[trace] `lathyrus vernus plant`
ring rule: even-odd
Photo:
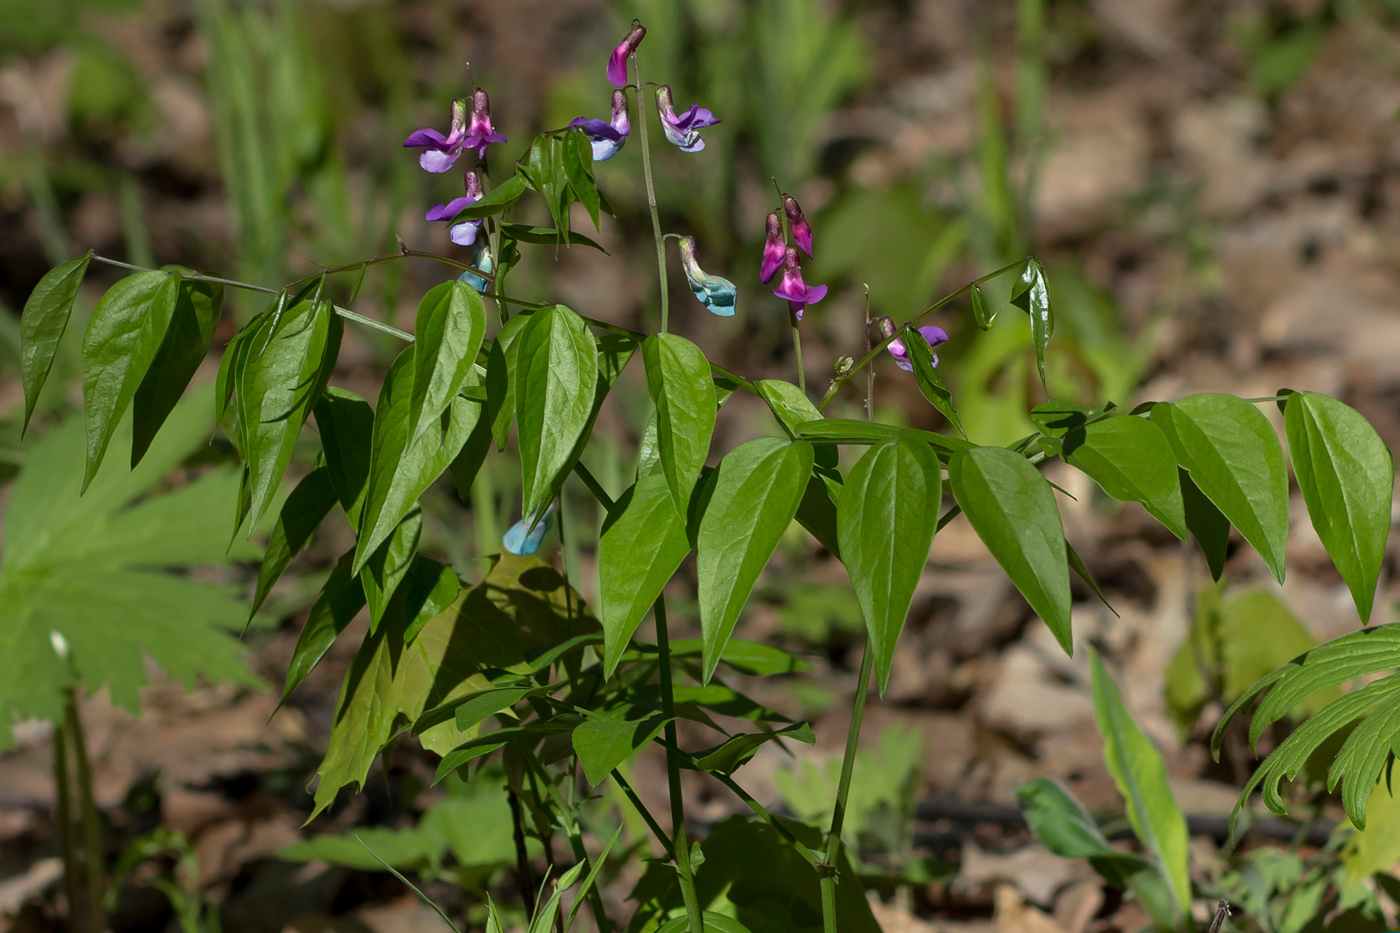
[[[448,256],[409,248],[319,272],[275,289],[176,270],[136,270],[99,301],[83,345],[88,477],[96,472],[120,416],[135,401],[137,438],[153,435],[163,409],[140,404],[148,382],[171,394],[187,384],[211,334],[175,298],[192,281],[267,292],[271,301],[223,349],[211,412],[244,461],[235,524],[254,528],[271,505],[304,427],[314,426],[320,464],[297,484],[281,510],[257,584],[256,606],[325,516],[338,511],[355,532],[306,621],[289,668],[283,696],[297,687],[362,609],[371,622],[342,688],[314,803],[319,813],[345,785],[361,786],[376,755],[405,730],[442,758],[437,775],[503,782],[511,798],[523,901],[554,924],[559,888],[534,879],[525,841],[534,836],[551,856],[558,836],[578,868],[597,867],[577,818],[586,787],[614,781],[655,837],[657,859],[631,894],[640,907],[628,921],[609,916],[596,886],[581,897],[599,930],[874,930],[876,925],[840,846],[868,681],[884,692],[899,635],[937,530],[961,512],[1066,651],[1071,650],[1071,573],[1088,574],[1063,532],[1053,488],[1040,469],[1055,458],[1084,472],[1116,500],[1138,502],[1179,538],[1193,533],[1218,576],[1233,525],[1281,580],[1289,512],[1284,449],[1258,404],[1283,404],[1295,473],[1315,526],[1367,618],[1389,525],[1391,458],[1370,425],[1344,404],[1307,391],[1258,400],[1213,393],[1124,409],[1048,403],[1030,413],[1038,431],[1007,447],[978,445],[940,377],[934,348],[947,334],[924,320],[965,294],[982,329],[997,315],[980,284],[1012,275],[1009,304],[1028,314],[1040,380],[1054,324],[1045,270],[1033,256],[988,273],[902,322],[869,319],[864,353],[841,359],[819,400],[807,394],[800,343],[802,319],[827,293],[804,279],[801,260],[823,246],[797,201],[779,190],[757,274],[779,301],[754,294],[741,303],[737,284],[703,269],[695,240],[663,230],[655,198],[649,132],[659,124],[666,141],[703,160],[706,134],[724,132],[722,120],[697,103],[680,109],[670,88],[637,75],[635,52],[646,31],[637,23],[609,60],[610,118],[585,118],[538,135],[511,172],[491,176],[488,153],[503,140],[481,88],[453,104],[448,131],[418,130],[406,138],[430,173],[473,159],[463,196],[428,211],[468,253]],[[755,583],[794,518],[847,567],[868,632],[833,811],[825,832],[766,812],[734,776],[764,742],[813,739],[811,731],[726,685],[726,670],[773,676],[801,667],[781,651],[734,638]],[[569,227],[570,207],[578,202],[596,224],[608,201],[594,184],[593,161],[638,153],[658,259],[657,331],[642,334],[564,306],[514,298],[505,284],[524,246],[597,245]],[[474,583],[418,552],[422,494],[444,473],[465,493],[487,458],[505,451],[513,425],[521,474],[521,518],[486,576]],[[679,239],[683,273],[700,306],[717,315],[787,313],[798,361],[797,382],[746,379],[711,361],[696,344],[670,331],[667,241]],[[638,357],[654,407],[630,486],[614,500],[580,459],[609,392]],[[950,435],[823,415],[844,385],[888,351],[957,432]],[[423,295],[410,335],[330,300],[332,279],[405,259],[442,263],[456,275]],[[587,606],[563,576],[534,555],[551,527],[567,532],[552,503],[575,477],[608,513],[599,546],[598,605]],[[38,392],[85,267],[91,254],[50,272],[23,312],[26,397]],[[375,404],[331,383],[344,322],[395,334],[407,344],[387,373]],[[704,772],[755,813],[726,821],[703,841],[689,838],[681,771]],[[765,401],[781,433],[712,451],[717,411],[737,391]],[[670,817],[649,813],[619,767],[651,742],[665,750]],[[701,638],[672,640],[663,591],[694,551]],[[1189,894],[1180,862],[1170,862],[1171,912],[1189,926]],[[541,228],[508,219],[525,197],[542,199],[554,226]],[[679,718],[717,730],[711,747],[681,747]],[[1389,751],[1375,742],[1349,773],[1372,783]],[[734,734],[718,728],[714,713],[752,723]],[[1337,646],[1389,644],[1386,629]],[[840,470],[841,447],[864,449],[849,471]],[[637,634],[650,613],[655,636]]]

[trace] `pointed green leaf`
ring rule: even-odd
[[[179,287],[178,276],[166,272],[150,271],[131,275],[114,284],[97,303],[83,339],[83,389],[87,442],[87,463],[83,482],[84,490],[90,484],[102,460],[117,422],[125,411],[158,351],[176,305]]]
[[[1051,310],[1044,270],[1038,260],[1030,259],[1013,289],[1010,302],[1025,311],[1030,319],[1032,339],[1040,379],[1047,392],[1045,369],[1045,351],[1054,329],[1054,319]]]
[[[370,405],[353,392],[336,387],[328,387],[315,406],[314,413],[328,472],[328,479],[353,528],[358,528],[367,488],[374,420],[374,412]]]
[[[757,380],[753,385],[758,394],[766,403],[789,437],[796,438],[807,424],[823,421],[823,416],[799,386],[784,381],[773,379]],[[815,463],[818,467],[835,470],[839,463],[839,453],[834,446],[825,444],[815,448]]]
[[[354,563],[356,574],[408,513],[418,499],[436,479],[444,473],[463,446],[482,414],[482,404],[457,395],[437,422],[415,440],[408,441],[408,409],[413,379],[415,346],[409,345],[395,360],[385,378],[375,412],[364,506],[360,518]]]
[[[503,325],[493,342],[488,353],[486,384],[488,399],[487,405],[492,424],[492,432],[498,450],[504,450],[508,440],[510,428],[516,414],[515,398],[518,372],[512,350],[522,329],[533,319],[533,312],[526,311],[514,316]]]
[[[1185,470],[1178,468],[1178,477],[1182,492],[1186,525],[1203,553],[1213,580],[1220,581],[1227,555],[1230,532],[1230,523],[1210,499],[1203,494]]]
[[[841,556],[839,541],[837,506],[842,493],[843,484],[839,474],[818,468],[810,476],[795,518],[816,540],[839,560]],[[817,447],[819,456],[823,448]]]
[[[1109,496],[1123,502],[1139,501],[1149,513],[1180,539],[1184,540],[1188,531],[1177,467],[1171,445],[1159,427],[1147,419],[1132,417],[1112,417],[1071,430],[1062,437],[1062,455],[1065,460],[1097,482]]]
[[[394,593],[403,581],[415,559],[423,522],[421,509],[415,505],[372,555],[361,570],[360,575],[370,613],[371,632],[377,627]]]
[[[920,391],[928,402],[933,405],[965,439],[967,434],[952,399],[951,393],[939,376],[933,357],[933,353],[926,340],[913,329],[906,329],[904,340]]]
[[[1313,525],[1340,574],[1347,583],[1363,624],[1369,620],[1390,525],[1394,477],[1393,461],[1389,451],[1373,427],[1354,409],[1335,399],[1313,392],[1292,393],[1286,402],[1285,429],[1294,470]]]
[[[975,322],[978,328],[984,331],[989,330],[996,317],[996,313],[992,311],[980,286],[975,284],[970,288],[971,302]]]
[[[702,351],[692,343],[679,335],[664,333],[648,337],[641,347],[650,395],[656,407],[658,449],[661,466],[678,510],[687,507],[697,479],[707,457],[717,413],[717,399],[708,361]]]
[[[567,134],[565,161],[566,175],[577,199],[584,206],[597,230],[600,222],[600,200],[593,174],[591,143],[582,128],[576,128]]]
[[[266,311],[256,315],[241,329],[236,332],[226,345],[221,357],[215,383],[215,423],[222,426],[225,422],[225,418],[235,394],[235,374],[240,363],[241,355],[245,350],[253,333],[259,329],[267,313]],[[232,439],[236,445],[242,441],[235,435]]]
[[[948,467],[951,490],[975,531],[1033,609],[1041,617],[1067,653],[1072,653],[1070,622],[1071,597],[1065,537],[1051,486],[1025,458],[1005,448],[983,447],[955,454]]]
[[[348,551],[341,556],[324,585],[304,624],[293,653],[279,703],[283,703],[319,662],[337,638],[365,605],[364,590],[359,577],[352,572],[351,560],[354,552]]]
[[[696,542],[701,626],[704,643],[704,681],[709,681],[755,583],[797,511],[813,466],[813,450],[806,442],[761,437],[740,445],[723,458],[711,483],[713,490],[699,523]]]
[[[299,482],[285,501],[269,538],[257,580],[255,594],[249,613],[250,620],[262,605],[274,585],[336,503],[336,496],[328,468],[323,466],[312,471]]]
[[[222,310],[223,285],[182,278],[179,285],[176,307],[159,349],[148,371],[138,387],[133,400],[133,443],[131,456],[133,467],[144,455],[156,433],[174,407],[207,355]]]
[[[1188,865],[1188,836],[1185,818],[1177,805],[1167,780],[1166,768],[1161,755],[1135,723],[1097,652],[1090,648],[1093,701],[1096,723],[1104,741],[1104,760],[1127,807],[1128,817],[1139,839],[1156,858],[1166,877],[1178,910],[1187,916],[1192,901]]]
[[[235,375],[242,452],[249,469],[250,499],[250,528],[255,527],[275,494],[291,458],[295,442],[306,419],[325,386],[338,353],[344,325],[328,303],[315,304],[305,300],[286,310],[277,324],[275,315],[266,317],[241,351]]]
[[[512,240],[540,245],[554,245],[560,242],[565,242],[569,245],[583,245],[608,255],[606,249],[600,244],[586,236],[570,230],[564,231],[567,235],[562,235],[560,230],[552,227],[543,227],[517,223],[502,223],[502,235]]]
[[[841,552],[865,620],[881,695],[887,687],[895,648],[932,543],[941,499],[941,471],[937,458],[929,446],[910,439],[873,445],[848,474],[837,509],[838,532]]]
[[[513,352],[516,370],[516,419],[523,476],[523,514],[535,514],[553,495],[555,482],[566,467],[591,418],[598,377],[597,347],[584,321],[576,313],[560,304],[536,313],[521,332]]]
[[[605,637],[604,676],[611,677],[633,633],[691,549],[685,522],[677,509],[664,476],[658,467],[643,476],[619,498],[610,512],[599,542],[599,594],[598,613]]]
[[[452,399],[466,385],[474,367],[485,331],[485,310],[480,294],[466,283],[454,280],[432,288],[420,302],[414,326],[415,366],[408,410],[409,438],[414,441],[448,408]]]
[[[651,710],[628,707],[606,713],[589,716],[572,731],[572,744],[591,786],[597,786],[607,779],[611,771],[653,740],[669,720],[660,714]]]
[[[1276,579],[1283,582],[1288,525],[1288,483],[1283,451],[1273,427],[1253,404],[1227,394],[1199,394],[1171,403],[1160,403],[1153,407],[1151,419],[1168,436],[1178,464],[1188,472],[1197,487],[1260,554]]]
[[[467,220],[484,218],[502,212],[522,196],[527,187],[519,176],[512,176],[502,183],[494,187],[481,198],[459,211],[452,220],[453,225]]]
[[[695,753],[691,762],[696,769],[708,772],[729,775],[749,761],[762,745],[772,740],[792,739],[811,745],[815,744],[815,737],[808,723],[800,722],[773,732],[739,733],[713,748]]]
[[[84,255],[64,262],[45,274],[26,301],[20,320],[20,370],[25,400],[25,406],[22,432],[26,429],[52,365],[59,344],[68,324],[74,303],[92,255],[90,251]]]

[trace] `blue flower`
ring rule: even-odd
[[[721,277],[708,274],[699,266],[695,253],[696,248],[694,237],[684,237],[679,239],[681,256],[684,270],[689,284],[696,297],[711,313],[721,316],[731,316],[735,314],[737,297],[737,288],[732,282]]]
[[[488,274],[494,273],[494,258],[490,248],[489,239],[484,236],[478,236],[472,246],[471,265],[476,269]],[[465,270],[459,275],[458,280],[464,282],[479,292],[488,292],[490,283],[484,277],[470,270]]]
[[[551,526],[556,505],[552,500],[542,515],[523,518],[512,526],[503,536],[502,545],[505,550],[516,555],[533,555],[538,549],[544,536]]]

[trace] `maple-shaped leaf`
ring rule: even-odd
[[[167,474],[208,443],[212,391],[205,385],[176,407],[137,467],[128,471],[130,431],[118,431],[104,466],[81,497],[85,443],[82,419],[73,419],[25,443],[24,465],[9,495],[0,556],[0,748],[11,743],[10,725],[31,716],[53,720],[62,715],[64,691],[80,682],[90,693],[107,687],[113,702],[136,711],[148,657],[190,689],[200,675],[216,682],[261,683],[241,660],[242,648],[233,635],[242,627],[246,611],[238,602],[238,588],[205,582],[170,571],[256,555],[256,550],[240,542],[228,550],[228,516],[238,493],[238,473],[221,467],[167,492],[160,484]]]

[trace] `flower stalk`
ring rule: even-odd
[[[637,75],[634,101],[638,111],[639,142],[642,153],[644,183],[653,230],[657,255],[660,292],[661,320],[660,331],[665,334],[668,329],[669,303],[668,298],[668,285],[664,239],[660,224],[658,207],[655,192],[648,135],[648,120],[642,108],[642,85],[634,49],[631,55],[633,72]]]
[[[837,933],[836,903],[837,867],[840,855],[842,834],[869,682],[873,667],[874,655],[868,643],[864,650],[855,693],[832,820],[826,841],[825,856],[820,876],[820,885],[824,933]]]

